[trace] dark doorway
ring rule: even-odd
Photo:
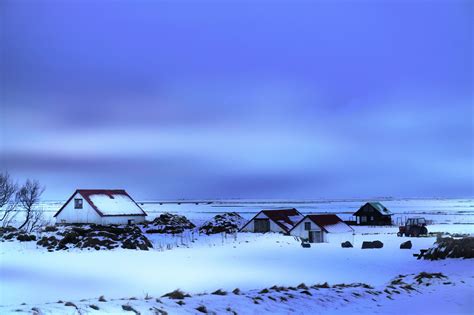
[[[322,241],[322,235],[321,231],[309,231],[309,236],[308,234],[309,242],[310,243],[321,243]]]
[[[254,232],[261,233],[269,232],[270,230],[270,224],[269,219],[254,219]]]

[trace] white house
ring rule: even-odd
[[[242,232],[254,232],[258,233],[273,232],[280,232],[288,235],[289,230],[298,222],[303,218],[303,215],[295,209],[279,209],[277,210],[262,210],[244,225],[240,230]]]
[[[80,189],[75,191],[72,195],[54,216],[57,224],[80,223],[91,223],[103,225],[114,224],[131,224],[145,221],[146,214],[141,208],[127,193],[125,190],[101,190],[97,189],[91,190]]]
[[[302,239],[307,240],[311,243],[320,243],[324,242],[331,243],[341,243],[347,241],[353,242],[353,234],[354,230],[336,215],[332,214],[314,214],[306,216],[291,229],[289,233],[291,235],[299,237]]]

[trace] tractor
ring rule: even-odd
[[[421,217],[414,217],[416,218],[411,218],[407,219],[405,225],[399,227],[399,231],[396,235],[400,237],[404,235],[405,236],[417,237],[420,235],[427,235],[428,231],[426,226],[427,224],[425,218]]]

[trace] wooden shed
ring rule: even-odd
[[[300,212],[293,208],[290,209],[262,210],[250,220],[239,230],[242,232],[254,232],[258,233],[273,232],[278,232],[288,234],[289,230],[304,217]]]
[[[353,214],[356,218],[357,225],[392,225],[392,217],[393,213],[389,211],[386,207],[379,202],[368,202],[362,206],[358,211]]]

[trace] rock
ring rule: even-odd
[[[48,226],[44,227],[43,231],[46,232],[54,232],[58,231],[58,228],[55,226]]]
[[[423,258],[433,260],[451,258],[474,258],[474,237],[467,236],[469,237],[457,238],[448,237],[446,238],[441,238],[437,240],[433,247],[430,248],[425,252],[422,255]]]
[[[410,240],[405,242],[404,242],[400,245],[400,249],[410,249],[412,248],[412,244]]]
[[[164,213],[157,217],[152,221],[143,224],[144,228],[152,227],[146,231],[146,233],[154,233],[173,234],[177,234],[182,233],[186,230],[195,228],[195,225],[184,216],[168,213]]]
[[[383,248],[383,246],[384,244],[380,241],[377,240],[372,242],[373,246],[373,248]]]
[[[130,249],[148,250],[149,248],[153,247],[151,243],[143,234],[140,228],[136,226],[111,226],[89,225],[79,226],[75,225],[67,226],[61,231],[57,231],[54,236],[47,237],[43,236],[36,244],[45,247],[50,251],[55,250],[65,250],[71,248],[94,249],[96,250],[111,249],[119,247]]]
[[[381,241],[375,240],[377,241],[364,241],[362,245],[362,249],[378,249],[383,247],[383,243]]]
[[[17,235],[17,240],[21,242],[30,241],[36,241],[36,237],[35,235],[31,235],[24,233],[22,233]]]
[[[206,222],[199,228],[199,232],[207,235],[221,233],[223,232],[228,233],[233,233],[237,232],[240,227],[242,226],[245,221],[238,213],[234,212],[230,212],[221,214],[214,216],[214,218]]]
[[[344,248],[351,248],[354,246],[350,243],[352,242],[346,241],[342,243],[341,242],[341,247]]]
[[[0,237],[1,237],[6,234],[9,233],[13,232],[17,232],[18,231],[17,228],[10,226],[6,226],[8,227],[0,227]]]
[[[14,238],[15,234],[16,233],[10,233],[5,235],[2,237],[6,240],[9,240]]]

